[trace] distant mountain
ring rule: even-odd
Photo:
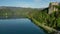
[[[0,17],[4,16],[3,17],[9,16],[7,17],[13,17],[11,16],[16,17],[26,17],[26,15],[30,12],[39,11],[41,9],[35,8],[28,8],[18,7],[14,7],[4,6],[0,6]],[[7,12],[7,16],[6,14]]]

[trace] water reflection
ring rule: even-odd
[[[45,32],[34,24],[28,19],[24,18],[26,19],[22,18],[24,19],[5,19],[7,20],[3,19],[5,20],[0,20],[0,34],[45,34]]]

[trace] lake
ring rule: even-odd
[[[45,34],[45,32],[40,28],[34,24],[33,25],[32,21],[26,18],[23,18],[19,19],[0,19],[0,34]]]

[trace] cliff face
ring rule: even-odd
[[[58,11],[58,8],[55,7],[59,5],[59,3],[57,2],[53,2],[49,4],[49,10],[48,14],[50,14],[56,11]]]

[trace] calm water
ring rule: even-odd
[[[34,24],[28,19],[24,18],[25,19],[8,19],[0,20],[0,34],[45,34],[45,32]]]

